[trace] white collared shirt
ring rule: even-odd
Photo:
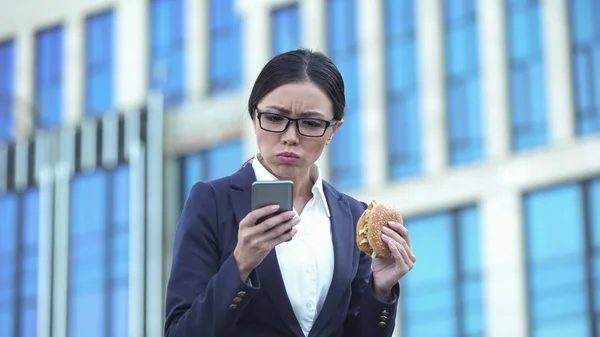
[[[285,242],[275,247],[278,261],[286,291],[296,317],[305,335],[308,335],[323,305],[331,284],[334,266],[334,256],[331,231],[330,213],[323,189],[323,181],[319,167],[315,164],[310,170],[311,179],[314,183],[312,190],[313,196],[302,210],[300,223],[295,227],[299,230],[290,242]],[[251,161],[257,180],[277,180],[256,158]]]

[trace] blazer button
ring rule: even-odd
[[[382,316],[379,318],[383,321],[387,321],[388,317],[386,316]]]
[[[246,296],[246,292],[245,291],[241,291],[237,293],[237,296],[242,297]]]
[[[381,321],[379,322],[379,326],[384,327],[387,325],[385,322]]]
[[[381,314],[383,315],[387,315],[389,313],[385,310],[382,310]]]
[[[235,297],[233,300],[234,303],[237,304],[241,304],[242,302],[242,298],[238,297]]]
[[[234,309],[236,309],[238,307],[237,304],[231,304],[229,307],[229,308]]]

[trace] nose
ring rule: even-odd
[[[299,134],[297,128],[296,122],[290,122],[290,123],[285,131],[282,135],[282,140],[284,144],[289,145],[294,145],[298,143],[299,141]]]

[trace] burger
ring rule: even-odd
[[[388,221],[394,221],[403,224],[403,220],[398,210],[382,204],[378,204],[374,199],[368,206],[359,219],[357,223],[356,234],[356,241],[360,250],[369,255],[373,258],[378,257],[388,257],[391,253],[387,245],[381,238],[383,226],[388,227]]]

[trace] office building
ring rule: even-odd
[[[395,336],[530,336],[598,336],[597,248],[600,244],[600,74],[600,4],[592,0],[512,1],[402,0],[138,0],[49,1],[27,0],[0,6],[0,336],[142,336],[162,336],[165,288],[169,273],[173,237],[183,202],[192,184],[230,174],[257,151],[246,103],[254,78],[272,55],[301,46],[324,51],[333,58],[346,79],[347,108],[344,125],[319,161],[326,180],[360,200],[391,203],[404,215],[418,262],[404,281]]]

